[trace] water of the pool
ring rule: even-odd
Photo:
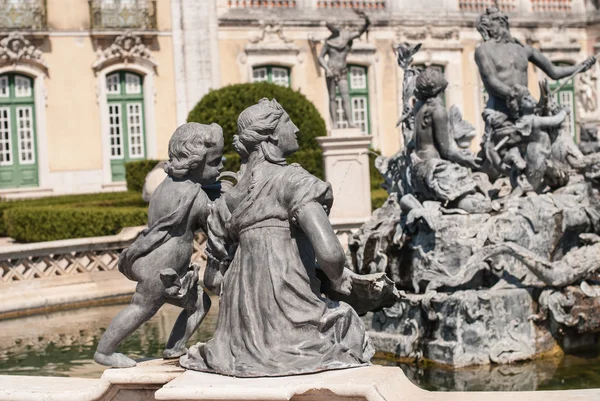
[[[61,376],[98,378],[106,368],[93,362],[92,357],[100,337],[112,318],[125,305],[109,305],[92,307],[0,321],[0,374]],[[560,356],[512,365],[476,367],[460,369],[453,369],[424,363],[414,364],[403,363],[377,356],[373,362],[377,364],[396,365],[403,369],[409,379],[419,386],[429,390],[458,391],[513,391],[592,388],[600,387],[600,348],[595,352],[579,355]],[[167,338],[180,309],[166,304],[157,315],[139,329],[119,349],[134,358],[160,357]],[[215,327],[219,300],[214,299],[212,308],[190,343],[209,340]]]

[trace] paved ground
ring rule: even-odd
[[[8,237],[0,237],[0,247],[14,244],[14,240],[12,238]]]

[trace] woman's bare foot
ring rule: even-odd
[[[123,368],[132,367],[136,366],[136,362],[132,359],[120,353],[104,354],[99,352],[95,352],[94,357],[94,361],[102,365],[112,367]]]

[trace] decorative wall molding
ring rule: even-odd
[[[577,52],[581,51],[581,46],[579,42],[580,35],[576,35],[572,32],[568,31],[564,24],[557,24],[545,34],[533,34],[532,36],[534,41],[539,43],[540,50],[544,52]]]
[[[599,70],[598,66],[594,66],[593,68],[582,74],[578,74],[575,83],[576,97],[577,111],[577,115],[584,117],[590,116],[598,110],[598,96],[599,74]]]
[[[300,50],[296,44],[290,39],[286,37],[283,31],[283,27],[281,23],[274,21],[261,21],[259,29],[259,32],[255,32],[250,35],[249,42],[245,47],[246,54],[267,54],[271,53],[286,54],[292,54],[296,55],[300,53]]]
[[[409,41],[446,40],[444,41],[457,40],[459,39],[460,28],[450,28],[425,26],[423,27],[399,27],[396,32],[396,42],[401,43]]]
[[[110,65],[117,63],[135,63],[143,65],[150,68],[156,72],[158,65],[157,61],[153,58],[151,52],[143,42],[141,37],[131,32],[127,32],[116,37],[111,45],[104,49],[99,44],[97,50],[97,60],[93,63],[92,67],[96,73]]]
[[[16,64],[20,62],[31,64],[43,70],[47,73],[48,67],[43,57],[42,51],[25,38],[22,33],[12,32],[1,40],[0,41],[0,65],[5,65]]]

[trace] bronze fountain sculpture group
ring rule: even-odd
[[[481,152],[477,156],[467,149],[474,130],[455,107],[447,111],[441,99],[448,83],[437,70],[416,70],[409,64],[421,45],[402,44],[398,49],[399,66],[404,69],[404,111],[399,123],[403,126],[405,150],[392,158],[377,160],[391,196],[385,206],[373,216],[376,224],[367,223],[350,242],[351,258],[347,258],[327,217],[333,202],[332,187],[297,165],[286,163],[286,157],[298,150],[297,127],[277,100],[262,99],[239,114],[234,146],[242,161],[235,184],[212,201],[201,187],[216,181],[222,167],[223,133],[220,126],[189,123],[177,128],[169,143],[169,160],[164,167],[168,175],[149,200],[148,227],[122,255],[118,267],[126,277],[138,283],[130,305],[115,317],[100,341],[94,358],[98,363],[115,367],[133,367],[137,362],[116,351],[120,343],[157,312],[165,302],[182,307],[164,351],[164,358],[179,358],[182,367],[238,377],[281,376],[368,365],[375,350],[358,314],[394,305],[401,297],[415,299],[415,294],[397,293],[410,281],[416,292],[467,286],[479,271],[491,268],[484,262],[494,257],[517,257],[537,279],[557,287],[577,281],[600,267],[597,262],[585,257],[586,248],[564,247],[563,257],[550,262],[514,241],[469,245],[471,251],[449,257],[440,250],[437,261],[417,242],[422,225],[436,226],[439,216],[487,216],[508,209],[526,193],[538,193],[567,186],[574,169],[594,181],[594,158],[588,160],[561,129],[568,111],[554,104],[546,84],[541,85],[543,98],[539,103],[527,91],[527,68],[530,61],[555,80],[590,69],[596,61],[593,57],[574,67],[556,67],[537,50],[511,37],[507,17],[496,8],[489,8],[476,24],[484,40],[474,56],[490,99],[483,114],[486,128]],[[318,61],[325,70],[333,125],[337,123],[336,87],[341,95],[346,118],[353,127],[349,101],[346,58],[354,40],[367,31],[370,21],[363,13],[364,25],[354,32],[329,24],[330,33]],[[201,229],[209,236],[203,286],[218,295],[220,305],[216,331],[211,341],[186,348],[186,343],[210,310],[210,298],[199,286],[199,267],[190,263],[194,233]],[[401,272],[392,252],[411,242],[412,271]],[[565,229],[583,235],[592,248],[597,242],[589,230],[574,230],[581,220],[564,218]],[[600,212],[590,203],[588,225],[600,226]],[[391,224],[379,224],[395,206],[399,217]],[[496,195],[504,189],[498,185],[506,176],[511,184],[506,197]],[[376,246],[366,247],[367,239],[377,237]],[[455,270],[443,265],[450,260],[460,266]]]

